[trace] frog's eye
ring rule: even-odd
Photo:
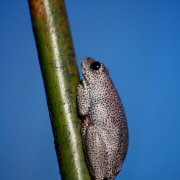
[[[98,62],[93,62],[90,67],[94,70],[98,70],[101,66],[102,65]]]

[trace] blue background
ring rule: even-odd
[[[121,97],[126,113],[129,129],[129,147],[127,156],[123,165],[122,170],[115,180],[180,180],[180,174],[180,64],[180,0],[149,0],[145,1],[141,0],[112,1],[104,0],[78,1],[65,0],[80,76],[82,77],[80,66],[81,60],[85,57],[89,56],[104,63],[109,70],[112,79]],[[15,1],[8,0],[0,2],[0,101],[0,180],[37,180],[41,179],[46,180],[56,180],[60,179],[59,170],[54,147],[53,138],[46,100],[31,23],[29,10],[27,1]]]

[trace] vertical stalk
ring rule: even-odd
[[[62,179],[65,180],[90,180],[91,178],[87,169],[83,152],[80,130],[81,122],[77,117],[76,94],[76,89],[79,82],[79,77],[71,35],[68,21],[64,1],[62,0],[29,0],[29,5],[33,29],[35,39],[37,48],[40,65],[46,94],[47,101],[54,137],[55,146],[59,165]]]

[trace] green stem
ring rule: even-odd
[[[89,180],[91,179],[86,165],[82,147],[82,143],[80,131],[81,121],[77,116],[76,93],[76,89],[79,82],[79,77],[71,35],[64,2],[63,0],[29,0],[29,5],[33,29],[35,39],[37,48],[40,65],[44,83],[51,122],[53,131],[57,156],[61,174],[62,180]]]

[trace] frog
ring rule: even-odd
[[[77,87],[77,104],[79,113],[82,118],[81,133],[82,139],[82,143],[86,161],[87,166],[91,175],[94,180],[113,180],[121,170],[124,161],[127,153],[129,141],[128,125],[127,124],[126,117],[123,105],[116,89],[109,75],[109,71],[104,65],[104,64],[91,58],[87,57],[82,60],[81,66],[82,72],[82,79],[80,83]]]

